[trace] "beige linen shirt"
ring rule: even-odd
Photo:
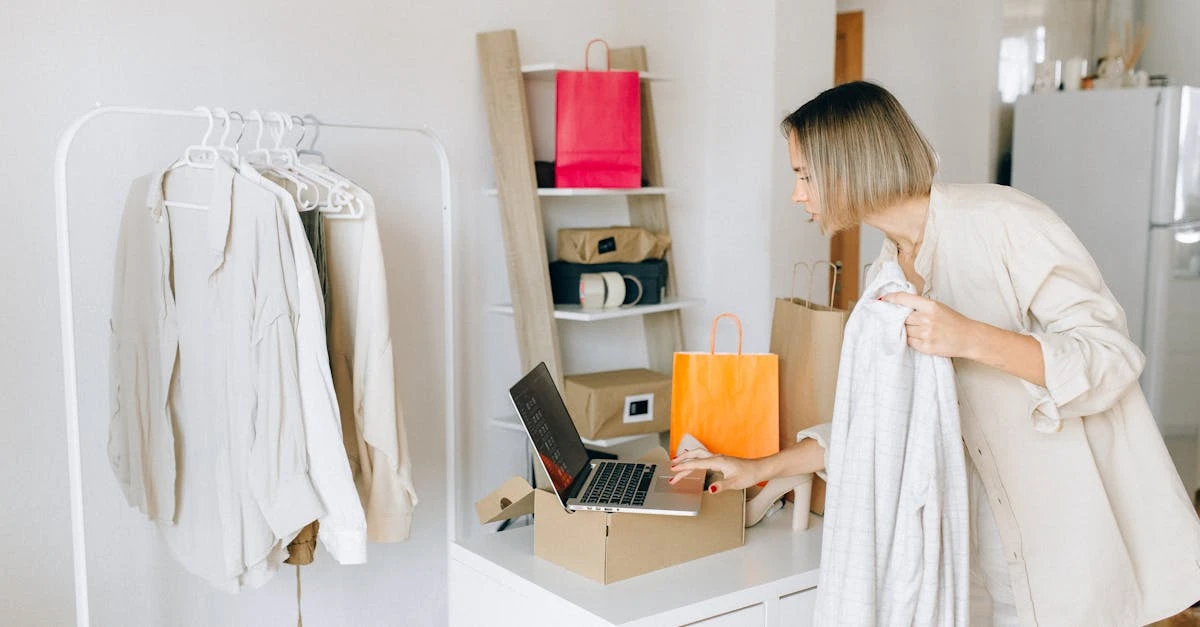
[[[333,379],[341,414],[345,448],[365,513],[368,540],[380,543],[402,542],[409,537],[413,513],[418,501],[413,480],[404,414],[397,393],[389,310],[387,282],[374,202],[368,192],[351,185],[351,192],[364,203],[364,215],[357,220],[327,220],[327,260],[331,293],[329,351]]]
[[[113,402],[108,449],[111,465],[129,503],[155,522],[171,554],[190,571],[229,593],[263,585],[285,557],[280,548],[309,522],[325,514],[308,472],[293,319],[296,314],[294,258],[287,237],[285,217],[272,192],[237,174],[220,159],[211,170],[184,168],[135,180],[125,208],[115,274],[112,326]],[[164,199],[207,206],[207,210],[166,208]]]
[[[954,359],[964,442],[984,484],[1000,533],[1022,625],[1072,626],[1141,625],[1172,615],[1200,599],[1200,526],[1138,383],[1144,357],[1129,337],[1125,315],[1104,282],[1089,253],[1056,214],[1036,199],[1001,185],[936,185],[932,188],[927,225],[914,267],[925,281],[924,294],[977,321],[1035,337],[1042,346],[1047,386],[1035,386],[989,366],[963,359]],[[896,259],[896,243],[887,240],[876,263]]]

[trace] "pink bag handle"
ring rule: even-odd
[[[593,44],[600,43],[604,46],[606,58],[606,71],[611,71],[611,58],[609,46],[605,40],[597,38],[589,41],[585,49],[585,71],[590,71],[590,50]]]
[[[738,345],[737,354],[740,356],[742,352],[743,328],[739,318],[735,315],[731,313],[724,313],[714,317],[710,338],[710,354],[715,354],[715,345],[718,326],[721,319],[726,318],[733,320],[736,325],[738,336]]]

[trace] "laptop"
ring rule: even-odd
[[[553,488],[566,510],[590,510],[612,512],[691,516],[699,514],[704,486],[703,474],[690,476],[673,485],[669,483],[671,475],[668,468],[660,468],[655,464],[589,459],[583,443],[544,361],[532,370],[510,389],[510,398],[524,425],[541,463],[551,481]]]

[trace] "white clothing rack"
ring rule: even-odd
[[[79,627],[88,627],[89,615],[83,503],[74,316],[72,290],[67,183],[67,169],[69,153],[78,131],[90,122],[101,117],[116,115],[212,119],[211,114],[198,110],[179,110],[124,106],[99,106],[71,123],[63,133],[57,148],[54,177],[56,209],[57,246],[67,450],[69,468],[76,623]],[[440,166],[442,203],[444,342],[447,484],[446,505],[448,547],[456,538],[456,448],[458,433],[456,394],[456,329],[454,275],[452,189],[453,183],[447,152],[441,139],[430,128],[347,123],[311,122],[316,127],[349,129],[419,135],[429,139],[436,151]]]

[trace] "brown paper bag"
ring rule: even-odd
[[[803,429],[832,420],[843,333],[850,312],[811,302],[811,289],[814,266],[829,265],[833,272],[830,293],[831,303],[838,277],[838,269],[828,262],[822,261],[813,264],[801,262],[794,265],[792,297],[775,300],[769,351],[779,356],[780,392],[780,447],[785,448],[795,444],[796,434]],[[812,511],[822,515],[824,508],[825,483],[817,477],[813,485]],[[807,299],[797,298],[795,285],[798,272],[802,267],[808,270],[809,294]]]

